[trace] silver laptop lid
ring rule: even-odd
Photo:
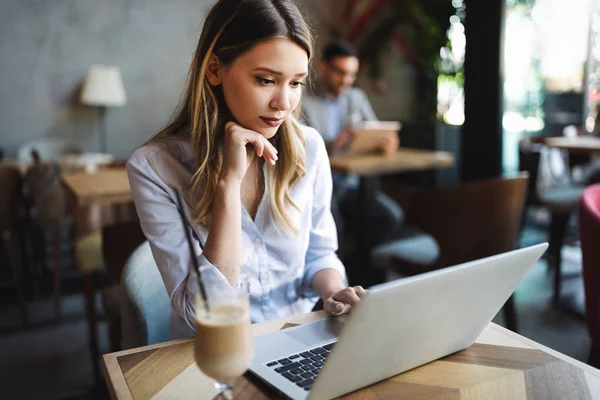
[[[353,391],[442,357],[470,346],[501,308],[530,269],[547,249],[548,243],[534,246],[514,251],[373,287],[357,309],[353,313],[309,394],[309,399],[329,399]]]

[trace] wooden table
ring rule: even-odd
[[[63,176],[63,182],[67,190],[71,206],[75,212],[76,236],[80,236],[100,230],[103,226],[110,225],[118,216],[111,215],[109,211],[113,211],[116,206],[121,206],[126,213],[134,212],[133,203],[126,168],[119,167],[100,169],[93,173],[79,172]]]
[[[563,149],[573,153],[594,154],[600,154],[600,137],[585,136],[572,137],[574,138],[566,137],[549,137],[544,139],[544,143],[548,146]]]
[[[354,174],[365,177],[370,176],[377,176],[405,172],[420,171],[444,167],[448,167],[454,165],[454,158],[450,153],[439,151],[431,151],[418,149],[400,148],[396,153],[391,155],[373,154],[349,154],[337,155],[330,157],[330,164],[333,171],[345,174]]]
[[[51,162],[59,165],[63,176],[85,170],[87,168],[103,168],[109,166],[115,162],[115,159],[113,155],[102,153],[76,153],[72,154],[66,154],[53,157],[49,159],[42,159],[42,163]],[[25,175],[28,169],[34,165],[33,159],[23,160],[16,158],[10,158],[1,160],[1,164],[18,168],[22,175]]]
[[[342,398],[355,399],[393,398],[446,399],[600,399],[600,371],[492,323],[490,323],[470,348],[347,395]],[[212,380],[201,373],[194,363],[192,339],[184,339],[103,355],[106,381],[113,399],[126,400],[166,399],[177,398],[212,399],[215,395]],[[264,399],[276,397],[276,393],[248,373],[236,382],[234,389],[234,399]],[[325,316],[322,311],[253,325],[254,334],[259,335],[275,331],[289,325],[302,324]]]
[[[99,234],[103,227],[118,222],[134,219],[136,215],[132,199],[127,173],[124,167],[100,169],[93,173],[87,173],[83,171],[63,176],[63,182],[66,188],[70,206],[75,219],[75,241],[89,234]],[[99,355],[96,326],[97,316],[95,305],[95,291],[93,281],[93,272],[77,266],[83,275],[84,292],[86,300],[86,317],[88,325],[89,344],[95,375],[99,377],[100,373],[97,360]]]
[[[383,282],[385,278],[385,271],[370,268],[370,252],[377,243],[373,243],[373,233],[375,228],[367,214],[375,203],[375,198],[380,186],[379,177],[385,175],[428,170],[449,167],[454,164],[454,158],[450,153],[438,151],[404,148],[400,148],[397,152],[391,155],[375,154],[349,154],[337,155],[330,157],[331,170],[343,174],[354,174],[359,176],[357,220],[356,239],[355,238],[356,255],[351,262],[346,261],[346,269],[350,285],[360,285],[367,287]]]
[[[78,205],[100,204],[99,203],[105,204],[122,202],[131,202],[131,191],[127,174],[126,169],[121,167],[117,168],[111,168],[101,169],[93,173],[79,172],[62,177],[63,181],[75,198]]]

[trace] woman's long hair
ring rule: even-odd
[[[180,138],[191,140],[196,158],[195,171],[191,184],[192,194],[202,190],[203,194],[193,213],[194,221],[208,226],[211,219],[218,178],[222,167],[225,123],[232,119],[223,97],[221,87],[214,87],[209,84],[206,73],[210,56],[214,53],[223,65],[229,65],[238,57],[259,43],[274,38],[287,38],[306,50],[309,60],[312,56],[312,35],[299,10],[290,0],[219,0],[208,13],[189,72],[186,90],[171,122],[153,138],[151,142]],[[291,199],[290,191],[305,174],[305,140],[297,118],[300,111],[299,105],[282,124],[271,141],[279,151],[279,159],[275,167],[268,169],[267,184],[271,215],[278,226],[287,234],[296,235],[298,228],[285,210],[289,206],[298,209]]]

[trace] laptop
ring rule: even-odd
[[[293,399],[329,399],[343,395],[466,348],[472,344],[504,304],[530,269],[547,249],[548,244],[544,243],[408,278],[373,286],[352,314],[322,319],[314,322],[264,335],[255,337],[255,356],[250,371],[286,397]]]

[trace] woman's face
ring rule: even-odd
[[[248,129],[258,132],[268,139],[274,136],[281,124],[298,105],[301,97],[301,87],[308,73],[308,57],[306,51],[289,39],[281,38],[277,38],[262,42],[240,56],[231,64],[220,68],[219,77],[226,104],[238,124]]]

